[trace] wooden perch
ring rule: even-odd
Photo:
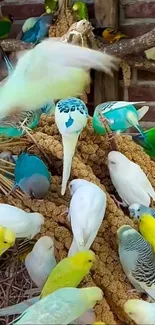
[[[144,57],[140,57],[131,55],[125,58],[125,60],[128,64],[130,66],[133,68],[140,70],[151,71],[151,72],[155,72],[155,61],[146,59]]]
[[[1,45],[4,51],[14,52],[15,51],[20,51],[30,49],[34,47],[34,44],[30,43],[26,43],[22,41],[14,39],[8,39],[0,41],[0,45]]]

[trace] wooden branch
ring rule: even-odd
[[[1,45],[4,51],[8,51],[11,52],[25,50],[30,49],[34,47],[34,44],[30,43],[26,43],[22,41],[13,39],[6,39],[8,40],[4,40],[0,41],[0,45]]]
[[[155,27],[154,29],[143,35],[135,38],[129,39],[125,39],[115,43],[114,44],[106,45],[102,43],[102,45],[100,49],[106,53],[115,55],[121,58],[123,58],[127,56],[127,55],[134,54],[144,51],[154,46],[155,46]]]
[[[130,56],[132,55],[125,57],[125,60],[131,67],[139,70],[143,70],[148,71],[155,72],[155,61],[146,59],[144,57],[132,56],[134,55]]]

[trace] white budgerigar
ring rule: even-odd
[[[124,310],[133,321],[138,325],[154,325],[155,323],[155,303],[150,303],[146,301],[138,299],[129,299],[124,305]]]
[[[43,285],[44,285],[47,278],[51,272],[52,270],[56,265],[56,261],[54,253],[54,242],[52,238],[48,236],[43,236],[38,240],[34,246],[32,251],[26,256],[25,263],[26,268],[30,276],[33,281],[38,287],[42,289]]]
[[[91,82],[89,70],[90,68],[103,71],[106,73],[111,74],[113,69],[117,69],[119,60],[100,51],[97,51],[63,42],[54,38],[47,38],[30,50],[25,51],[18,57],[18,61],[13,72],[1,86],[0,91],[0,116],[1,118],[19,111],[36,110],[54,100],[57,100],[71,96],[80,96]]]
[[[103,190],[96,185],[88,181],[81,179],[76,179],[71,181],[69,186],[71,191],[72,198],[71,198],[69,210],[69,219],[71,220],[71,224],[73,233],[73,241],[69,251],[68,256],[74,255],[77,251],[84,250],[88,250],[92,244],[95,239],[102,222],[105,214],[106,204],[106,195]]]
[[[77,98],[66,98],[68,99],[63,99],[58,102],[56,106],[55,113],[55,119],[58,129],[62,136],[63,148],[63,172],[62,181],[61,194],[63,195],[65,194],[67,182],[70,176],[71,167],[72,159],[74,155],[77,142],[80,134],[83,129],[86,125],[88,118],[88,110],[84,102]]]
[[[23,238],[27,237],[32,239],[35,235],[39,233],[42,225],[44,224],[44,217],[39,213],[28,213],[21,209],[11,205],[0,203],[0,224],[4,227],[9,227],[16,234],[16,238]]]
[[[126,156],[121,153],[117,151],[111,151],[108,155],[108,166],[111,179],[112,182],[123,202],[123,206],[128,206],[135,203],[135,202],[146,206],[150,206],[150,199],[155,200],[155,192],[151,184],[146,175],[140,167],[139,165],[129,160]]]

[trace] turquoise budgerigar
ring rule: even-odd
[[[74,155],[77,142],[80,134],[84,127],[86,126],[88,118],[88,110],[84,102],[77,98],[68,98],[59,101],[56,106],[55,113],[55,121],[60,132],[62,136],[63,148],[63,172],[62,181],[61,194],[64,195],[66,190],[66,186],[69,178],[71,169],[72,159]]]
[[[22,112],[0,119],[0,135],[8,137],[19,137],[23,136],[25,133],[25,131],[23,127],[22,129],[22,125],[28,129],[32,129],[36,128],[39,123],[41,115],[43,114],[50,115],[54,113],[55,109],[55,104],[56,103],[52,102],[39,109],[36,111],[28,111]]]
[[[58,290],[44,298],[40,300],[30,307],[18,318],[17,318],[13,324],[20,324],[24,325],[29,324],[63,324],[65,325],[70,323],[79,317],[85,312],[89,309],[94,307],[95,304],[103,298],[103,294],[101,289],[97,287],[90,287],[88,288],[84,288],[80,289],[74,288],[63,288]]]
[[[148,214],[154,217],[155,219],[155,209],[151,208],[147,206],[142,205],[142,204],[135,203],[131,205],[128,208],[130,215],[131,218],[135,218],[138,219],[144,214]]]
[[[124,225],[118,229],[117,234],[119,245],[119,253],[120,261],[122,265],[124,271],[127,277],[131,283],[135,288],[137,292],[144,292],[148,294],[151,298],[155,299],[155,255],[151,246],[142,236],[142,235],[130,226],[128,225]]]
[[[149,108],[148,106],[144,106],[140,109],[138,110],[137,111],[133,104],[137,104],[141,102],[134,102],[116,101],[112,101],[110,102],[102,103],[97,106],[94,112],[93,119],[93,126],[95,131],[100,134],[104,134],[107,132],[106,131],[103,124],[101,120],[102,117],[104,121],[104,118],[108,121],[110,129],[115,132],[119,133],[124,131],[131,127],[134,127],[144,136],[143,132],[140,126],[138,121],[148,112]]]
[[[75,96],[80,96],[91,82],[89,70],[92,69],[100,70],[111,75],[113,69],[117,70],[119,61],[118,58],[105,54],[100,51],[97,51],[63,42],[53,38],[48,38],[29,50],[25,51],[21,54],[13,72],[1,86],[0,89],[0,118],[5,117],[16,112],[33,110],[34,111],[42,107],[52,101],[57,101],[60,99]]]
[[[21,40],[27,43],[37,43],[41,41],[47,36],[49,28],[52,22],[53,16],[52,14],[45,14],[47,15],[43,15],[37,19],[37,20],[31,28],[25,31],[26,32],[22,35]]]
[[[25,152],[20,154],[15,164],[15,183],[14,188],[19,187],[20,189],[31,197],[33,197],[37,199],[41,199],[45,198],[47,194],[50,187],[51,178],[47,167],[43,161],[38,157]]]

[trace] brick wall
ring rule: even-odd
[[[131,37],[141,35],[155,27],[155,1],[151,0],[120,0],[120,15],[119,19],[120,23],[120,29]],[[155,123],[155,74],[150,72],[132,70],[132,76],[131,85],[129,89],[129,100],[134,101],[140,101],[147,100],[150,107],[150,112],[146,115],[145,120],[149,125],[154,121]],[[1,10],[1,15],[12,14],[16,20],[14,24],[11,32],[10,37],[15,37],[21,29],[21,25],[23,24],[24,20],[31,16],[37,16],[41,15],[44,11],[43,0],[0,0]],[[93,88],[93,83],[91,89],[91,93],[89,96],[89,105],[90,112],[93,112],[94,103]],[[120,95],[119,93],[120,100],[124,99],[123,81],[120,73]],[[93,10],[92,0],[83,0],[88,3],[89,12],[92,19],[94,15]],[[94,79],[94,74],[92,71],[92,79]]]
[[[120,29],[124,32],[131,37],[139,36],[149,31],[155,27],[155,1],[151,0],[120,0]],[[149,126],[154,125],[155,119],[155,73],[150,72],[133,70],[132,73],[131,85],[129,89],[129,100],[134,101],[141,101],[146,100],[150,107],[149,111],[144,119],[146,123],[145,122],[145,126]],[[123,84],[122,79],[120,82],[120,99],[124,100]]]

